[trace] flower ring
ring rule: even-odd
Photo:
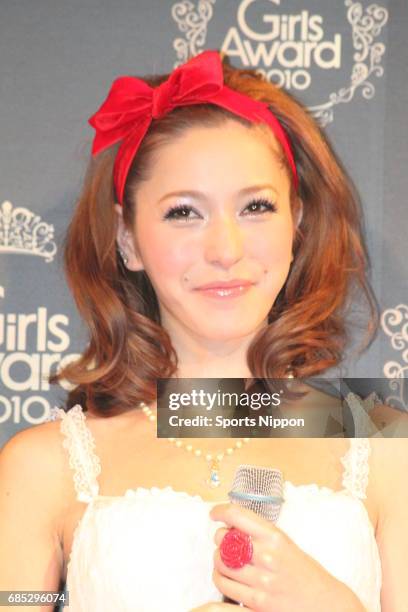
[[[235,528],[231,528],[225,535],[222,540],[220,546],[220,553],[222,560],[227,567],[234,568],[241,568],[252,560],[253,548],[251,536],[242,532]]]

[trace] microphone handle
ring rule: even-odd
[[[248,468],[251,469],[251,466],[244,465],[239,467],[236,473],[233,486],[233,491],[242,487],[242,482],[240,482],[240,476],[245,480],[246,476],[246,483],[248,486],[248,475],[247,477]],[[260,468],[261,474],[272,474],[277,475],[277,480],[281,490],[282,488],[282,473],[280,470],[276,470],[269,468]],[[258,508],[251,508],[260,516],[264,516],[264,518],[268,518],[274,522],[277,520],[277,515],[272,514],[271,516]],[[263,489],[266,487],[261,487],[261,491],[256,491],[259,487],[259,481],[251,475],[253,482],[253,487],[245,487],[244,489],[255,489],[254,493],[260,494],[264,494]],[[223,594],[222,602],[229,603],[243,608],[244,604],[236,601],[224,595]],[[276,484],[271,490],[271,481],[268,479],[267,493],[272,494],[276,488]],[[229,494],[231,498],[232,490]],[[282,494],[280,490],[280,496]]]

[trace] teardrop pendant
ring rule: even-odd
[[[212,488],[216,488],[221,485],[220,484],[219,471],[219,461],[213,461],[210,468],[210,476],[208,480],[205,482]]]

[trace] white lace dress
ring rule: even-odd
[[[63,609],[76,612],[185,612],[211,601],[222,601],[222,595],[212,582],[214,542],[213,535],[221,523],[210,520],[209,511],[214,504],[171,488],[129,488],[123,496],[100,496],[97,477],[100,473],[100,462],[94,451],[95,443],[81,406],[77,405],[66,413],[61,409],[53,409],[51,419],[60,419],[63,443],[68,452],[70,465],[73,471],[77,499],[88,506],[75,530],[72,549],[68,565],[66,589],[69,594],[69,606]],[[362,501],[368,481],[370,444],[367,438],[350,439],[349,451],[340,459],[344,467],[342,489],[337,491],[314,484],[295,485],[288,481],[284,483],[284,502],[276,525],[290,536],[296,544],[354,591],[369,612],[380,612],[381,564],[373,527]]]

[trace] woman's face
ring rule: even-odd
[[[151,177],[140,185],[136,194],[136,210],[133,238],[128,267],[133,270],[146,270],[159,301],[162,325],[171,333],[184,332],[212,341],[238,339],[255,333],[267,323],[267,316],[288,275],[292,256],[293,226],[289,197],[290,181],[278,158],[262,136],[233,121],[228,121],[221,127],[192,128],[173,142],[162,147],[157,155]],[[238,288],[208,291],[200,289],[209,283],[223,283],[233,280]]]

